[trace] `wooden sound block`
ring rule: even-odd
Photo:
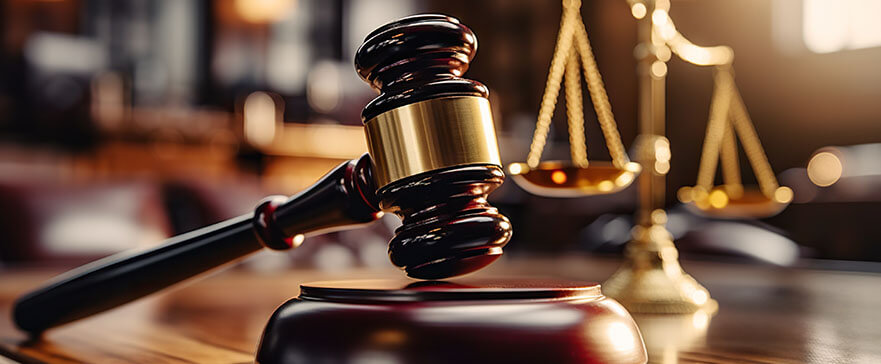
[[[625,309],[615,301],[602,295],[599,283],[527,279],[465,279],[451,281],[365,280],[317,282],[301,285],[301,295],[281,305],[271,317],[265,329],[256,357],[257,363],[358,363],[362,362],[409,363],[645,363],[647,358],[642,338],[634,321]]]

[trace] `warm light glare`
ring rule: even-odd
[[[676,41],[672,42],[672,46],[675,52],[684,60],[693,64],[703,66],[728,64],[733,61],[733,50],[729,47],[725,46],[705,47],[701,47],[693,44],[681,37],[677,37]]]
[[[651,72],[654,77],[659,78],[664,77],[667,73],[667,67],[665,62],[659,61],[655,61],[651,66]]]
[[[707,329],[709,322],[710,316],[705,310],[702,310],[695,312],[692,318],[692,324],[695,329],[699,331],[703,331]]]
[[[626,186],[630,184],[633,180],[634,179],[634,175],[630,173],[623,173],[615,179],[615,183],[619,186]]]
[[[607,192],[612,190],[615,186],[613,182],[608,180],[604,180],[599,183],[598,183],[597,187],[600,191]]]
[[[516,163],[514,164],[509,165],[508,169],[509,173],[513,175],[517,175],[521,173],[522,171],[523,170],[521,165]]]
[[[93,118],[104,127],[108,129],[119,127],[125,117],[126,105],[125,91],[122,77],[118,74],[113,72],[106,72],[95,76],[92,81],[92,99],[91,110]]]
[[[294,236],[292,240],[292,246],[295,248],[299,246],[303,243],[305,239],[305,235],[301,234],[298,234]]]
[[[655,48],[655,54],[658,59],[663,62],[666,62],[670,60],[672,55],[671,49],[667,46],[666,45],[662,45]]]
[[[665,225],[668,221],[668,217],[666,213],[663,209],[656,209],[651,212],[650,216],[652,224],[657,225]]]
[[[710,52],[705,49],[705,48],[689,44],[688,45],[684,45],[678,49],[681,56],[686,59],[690,61],[699,65],[709,65],[711,61],[712,56]]]
[[[693,197],[692,188],[687,186],[680,188],[677,192],[677,196],[680,201],[684,203],[689,203],[693,201]]]
[[[705,304],[709,298],[707,292],[706,292],[702,290],[696,290],[690,295],[692,300],[695,304],[699,306]]]
[[[672,22],[671,23],[669,19],[662,24],[656,24],[654,28],[655,34],[659,36],[666,41],[670,41],[677,37],[679,34]]]
[[[554,183],[558,184],[562,184],[566,183],[567,179],[566,173],[562,171],[556,170],[558,171],[554,171],[551,175],[551,179]]]
[[[775,190],[774,194],[774,198],[777,202],[782,203],[788,203],[792,201],[793,197],[793,192],[791,188],[785,186],[781,186]]]
[[[820,152],[813,156],[809,162],[807,168],[807,173],[810,180],[816,185],[822,187],[827,187],[832,185],[838,181],[842,175],[843,171],[843,166],[838,156],[830,152]]]
[[[275,137],[276,131],[276,123],[280,118],[280,114],[277,106],[272,96],[265,92],[254,92],[246,97],[243,107],[243,113],[244,135],[246,140],[251,144],[257,146],[266,146],[271,144]]]
[[[315,110],[324,113],[331,113],[339,107],[342,99],[341,82],[342,77],[337,63],[326,61],[321,61],[312,67],[307,76],[307,100],[310,106]]]
[[[636,341],[634,337],[633,332],[626,324],[619,322],[611,322],[606,328],[606,337],[609,338],[611,345],[619,352],[630,352],[633,350]]]
[[[371,338],[374,344],[379,345],[399,345],[406,341],[407,336],[402,330],[389,329],[378,331],[372,334]]]
[[[654,144],[656,156],[656,159],[661,160],[669,160],[671,156],[670,147],[669,141],[666,138],[660,137],[655,140]]]
[[[297,3],[293,0],[235,0],[234,5],[237,12],[245,21],[256,23],[269,23],[278,21],[284,19]]]
[[[838,51],[846,49],[855,49],[881,46],[881,21],[878,21],[878,15],[881,11],[881,1],[875,0],[804,0],[803,7],[803,37],[806,47],[815,53],[825,53]]]
[[[714,208],[721,209],[728,205],[729,200],[728,196],[724,191],[720,190],[715,190],[710,193],[708,197],[708,201],[710,205]]]
[[[661,137],[656,139],[654,143],[655,165],[655,169],[657,173],[661,174],[665,174],[670,170],[671,151],[669,141],[665,138]]]
[[[671,165],[670,167],[670,162],[666,161],[663,161],[659,160],[654,163],[654,168],[656,173],[662,175],[666,174],[669,172]]]
[[[633,162],[629,162],[624,165],[623,169],[629,172],[637,173],[641,171],[641,166],[639,163]]]
[[[677,30],[672,20],[664,9],[656,9],[652,15],[653,24],[652,35],[652,41],[657,48],[655,52],[658,59],[665,62],[670,59],[670,51],[675,52],[684,60],[691,63],[704,66],[709,65],[717,65],[728,64],[733,61],[733,52],[730,47],[724,46],[706,47],[702,47],[695,45],[681,35]],[[657,77],[662,77],[666,72],[666,67],[660,68],[655,69],[654,63],[652,66],[652,73]]]
[[[655,0],[655,9],[661,9],[665,11],[665,12],[669,10],[670,8],[670,0]]]
[[[659,9],[653,11],[652,18],[654,25],[661,26],[666,25],[668,22],[668,16],[666,11],[664,10]]]
[[[640,19],[644,18],[647,12],[647,9],[644,3],[635,3],[631,8],[631,12],[634,18],[639,19]]]

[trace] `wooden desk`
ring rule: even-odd
[[[798,363],[881,363],[881,275],[804,270],[793,270],[756,266],[684,262],[686,269],[709,288],[721,307],[715,315],[700,314],[685,316],[637,316],[653,363]],[[279,273],[260,273],[232,270],[209,278],[49,332],[42,341],[27,342],[25,336],[15,330],[9,318],[10,302],[21,293],[37,285],[53,273],[45,271],[7,270],[0,273],[0,355],[22,362],[93,363],[251,363],[264,324],[275,307],[298,294],[298,283],[315,280],[350,278],[374,278],[400,275],[395,271],[354,271],[329,274],[312,271],[287,271]],[[537,275],[586,280],[603,280],[617,267],[617,261],[576,256],[553,258],[505,259],[480,273],[484,275]]]

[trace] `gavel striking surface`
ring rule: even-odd
[[[355,363],[368,358],[391,363],[645,363],[646,357],[643,342],[632,318],[618,303],[603,296],[598,284],[570,281],[523,279],[465,279],[453,282],[397,280],[328,281],[302,284],[300,296],[280,306],[270,319],[257,352],[257,363],[303,363],[321,361],[340,363]]]

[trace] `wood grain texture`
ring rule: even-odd
[[[848,273],[713,263],[684,262],[685,268],[709,288],[721,307],[715,315],[665,316],[635,316],[646,340],[653,363],[881,363],[881,292],[881,275],[865,273]],[[308,270],[295,270],[276,273],[260,273],[232,270],[48,332],[40,341],[30,341],[13,327],[9,317],[11,302],[23,292],[37,286],[55,271],[8,269],[0,272],[0,355],[25,363],[195,363],[251,363],[266,320],[277,306],[299,293],[299,284],[308,281],[337,279],[401,277],[401,273],[395,270],[324,273]],[[572,279],[602,281],[617,267],[617,261],[579,256],[503,259],[477,275],[551,276]]]

